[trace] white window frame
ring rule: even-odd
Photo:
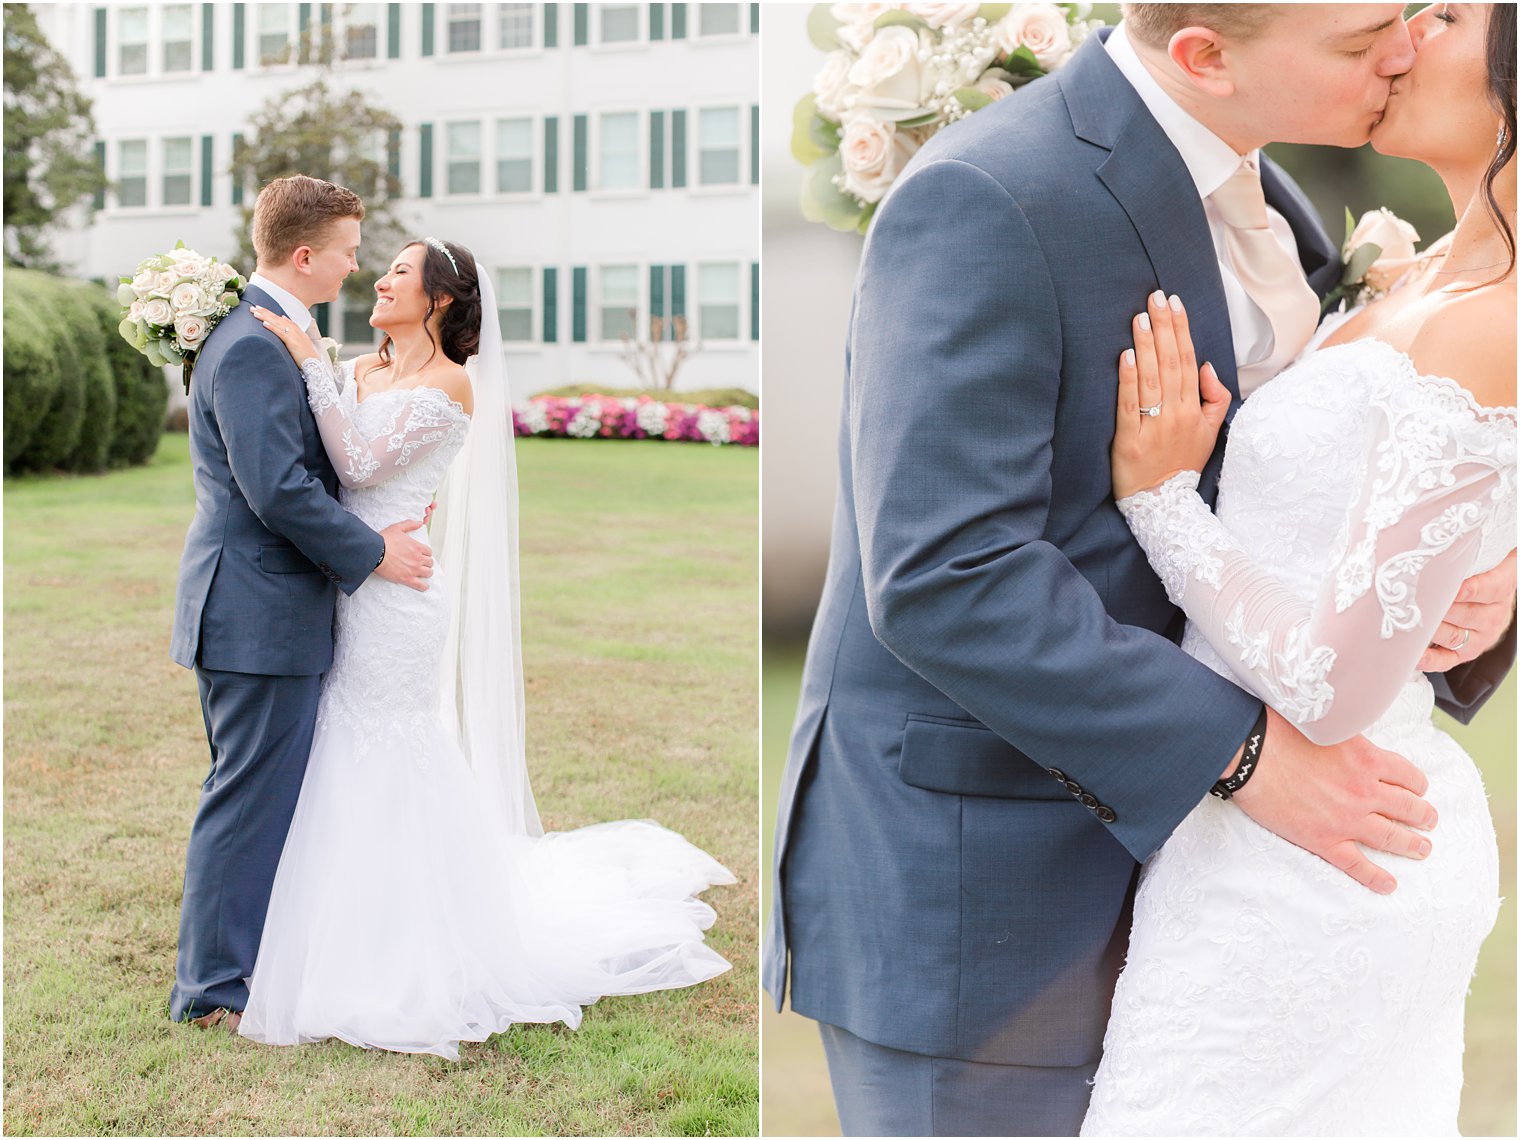
[[[112,140],[108,148],[108,157],[112,164],[112,181],[114,185],[110,196],[112,207],[117,210],[134,212],[153,208],[151,193],[153,182],[152,162],[153,140],[147,137],[129,137]],[[143,158],[141,178],[143,187],[141,204],[125,204],[121,202],[119,186],[124,177],[122,149],[125,144],[142,144]]]
[[[514,340],[507,337],[503,326],[502,339],[506,351],[535,349],[541,342],[542,300],[542,269],[536,265],[514,264],[497,266],[492,270],[497,294],[497,318],[500,323],[500,310],[505,307],[502,303],[502,273],[509,271],[520,271],[528,273],[528,290],[527,307],[529,318],[527,339]]]
[[[688,178],[688,187],[697,191],[716,192],[730,192],[747,186],[746,123],[746,107],[741,103],[725,103],[706,103],[691,109],[690,118],[694,129],[689,131]],[[737,164],[737,174],[734,182],[721,182],[707,183],[702,180],[702,124],[704,112],[731,111],[735,114],[737,130],[736,152]]]
[[[636,107],[605,107],[590,113],[591,127],[589,140],[590,190],[597,195],[612,197],[630,197],[648,193],[650,155],[647,143],[648,128],[647,111]],[[630,115],[634,117],[634,139],[637,157],[634,185],[625,187],[605,187],[603,176],[603,120],[608,115]]]
[[[196,155],[196,135],[165,135],[158,139],[159,169],[158,173],[159,203],[163,208],[177,210],[194,208],[197,202],[198,178]],[[171,142],[188,144],[188,160],[184,169],[171,172],[168,162],[168,147]],[[169,202],[166,182],[170,176],[187,178],[188,194],[184,202]]]
[[[493,47],[488,50],[507,55],[515,55],[539,50],[543,43],[543,5],[535,3],[520,5],[528,10],[530,18],[529,41],[528,45],[508,47],[501,44],[501,28],[506,9],[513,5],[505,4],[495,4],[487,6],[493,9],[491,23],[494,33],[492,39]]]
[[[261,1],[251,4],[254,28],[252,37],[253,55],[252,65],[254,69],[273,70],[299,66],[300,40],[299,18],[296,5],[292,3],[265,3]],[[285,11],[285,58],[265,60],[263,41],[265,37],[263,19],[265,11],[283,7]]]
[[[492,175],[490,194],[516,201],[522,201],[539,194],[542,182],[543,144],[542,120],[536,112],[524,112],[518,113],[500,113],[491,118],[490,154]],[[507,121],[525,121],[528,125],[528,152],[529,170],[528,187],[524,190],[503,190],[500,181],[500,163],[504,157],[501,151],[500,124]]]
[[[112,77],[133,80],[140,80],[156,75],[154,45],[161,38],[155,35],[157,21],[155,6],[142,4],[131,4],[107,9],[110,13],[108,67]],[[122,52],[126,44],[122,32],[122,18],[127,12],[141,11],[144,21],[144,38],[140,41],[132,41],[134,46],[141,46],[143,66],[141,71],[126,72],[122,68]]]
[[[194,74],[199,64],[198,53],[197,3],[156,6],[154,10],[159,25],[157,43],[159,47],[159,74],[166,76],[178,76]],[[187,44],[189,49],[187,66],[170,70],[167,59],[169,42],[167,35],[168,11],[170,7],[188,9],[189,20],[188,37],[184,40],[174,42]],[[150,28],[153,21],[150,16]]]
[[[745,269],[747,262],[743,257],[737,256],[730,260],[708,260],[694,263],[695,289],[688,291],[687,315],[689,327],[688,334],[691,341],[704,346],[735,346],[745,343],[746,327],[746,304],[745,291],[747,280]],[[735,335],[731,337],[716,337],[708,332],[703,314],[704,302],[702,287],[708,271],[731,266],[733,270],[735,325]],[[690,303],[693,296],[696,304]],[[690,320],[694,314],[697,320]]]
[[[442,42],[440,55],[444,57],[469,56],[477,56],[487,50],[486,28],[491,21],[489,17],[494,15],[494,5],[485,3],[466,4],[444,3],[442,7]],[[455,9],[472,6],[476,9],[474,20],[476,24],[476,46],[471,48],[454,48],[453,43],[453,33],[456,20]]]
[[[386,60],[388,25],[388,17],[385,3],[377,3],[368,5],[343,3],[336,5],[332,29],[334,53],[339,62],[360,65],[376,65]],[[367,6],[376,10],[373,22],[375,45],[375,54],[371,56],[352,56],[348,55],[350,27],[370,26],[360,21],[349,22],[353,9]],[[336,51],[341,46],[341,55]]]
[[[443,197],[447,199],[479,199],[487,194],[485,177],[487,170],[486,122],[479,117],[447,120],[442,125]],[[455,191],[452,187],[452,168],[455,162],[451,137],[451,127],[473,126],[477,132],[477,149],[475,157],[476,171],[476,189],[469,191]]]
[[[594,335],[588,337],[589,342],[605,348],[622,348],[622,340],[618,337],[607,338],[604,331],[605,291],[604,275],[607,269],[633,269],[634,291],[634,315],[632,323],[632,338],[635,342],[647,331],[648,319],[648,299],[646,295],[647,264],[642,262],[615,262],[608,264],[598,264],[592,267],[592,287],[590,291],[588,320],[594,320]]]
[[[648,17],[648,4],[616,4],[596,3],[589,5],[588,14],[591,47],[603,50],[629,50],[647,46],[649,42]],[[606,8],[623,7],[635,9],[636,33],[631,40],[607,40],[603,38],[603,20]]]
[[[702,8],[710,6],[696,2],[688,7],[688,19],[695,23],[694,34],[689,37],[697,42],[726,42],[748,37],[749,18],[748,5],[744,3],[719,5],[711,5],[715,7],[725,6],[737,9],[737,19],[735,32],[707,32],[703,30],[703,19]]]

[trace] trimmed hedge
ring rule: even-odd
[[[156,450],[168,394],[163,374],[118,337],[119,306],[105,287],[7,267],[4,273],[4,463],[7,471],[62,469],[91,472],[145,460]]]
[[[543,396],[558,397],[578,397],[601,395],[617,398],[636,398],[644,397],[663,402],[675,402],[712,407],[742,406],[753,410],[759,408],[759,396],[742,388],[726,388],[683,391],[659,389],[627,388],[595,383],[573,383],[534,393],[535,397]]]

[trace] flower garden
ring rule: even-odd
[[[519,436],[580,438],[659,439],[670,441],[704,442],[713,445],[757,446],[759,441],[759,411],[738,405],[719,407],[658,400],[648,396],[622,397],[595,394],[569,397],[548,395],[531,398],[526,405],[514,408],[514,432]]]

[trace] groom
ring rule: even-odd
[[[176,980],[170,998],[171,1019],[236,1031],[257,953],[274,876],[302,782],[314,728],[321,675],[331,664],[335,587],[351,595],[372,574],[423,591],[431,571],[430,551],[407,534],[422,523],[408,520],[375,532],[338,504],[336,476],[320,440],[300,372],[280,340],[247,312],[256,303],[314,329],[308,307],[336,299],[345,277],[355,270],[364,206],[352,190],[298,174],[266,184],[255,202],[252,236],[258,262],[241,303],[215,327],[200,351],[190,393],[189,432],[197,504],[180,564],[171,657],[196,673],[211,757],[187,851]]]
[[[1114,507],[1108,474],[1118,358],[1147,296],[1158,288],[1185,301],[1198,349],[1237,399],[1293,357],[1314,326],[1316,299],[1336,283],[1342,266],[1303,195],[1256,149],[1271,140],[1360,146],[1413,53],[1398,5],[1125,5],[1126,25],[1086,43],[1063,69],[934,138],[911,163],[876,215],[860,267],[847,351],[838,502],[827,581],[810,644],[777,825],[777,885],[765,961],[765,984],[780,1008],[790,975],[793,1009],[819,1021],[845,1134],[1073,1135],[1082,1120],[1127,936],[1135,869],[1240,759],[1263,705],[1176,648],[1182,622]],[[1321,749],[1269,712],[1264,752],[1236,803],[1260,823],[1381,892],[1395,884],[1356,844],[1420,858],[1433,817],[1418,770],[1360,738]],[[1437,685],[1443,706],[1466,720],[1503,676],[1514,656],[1513,634],[1480,661],[1510,623],[1514,564],[1470,584],[1497,603],[1462,611],[1464,662]],[[1265,205],[1278,267],[1266,273],[1232,259],[1229,212],[1213,195],[1244,180]],[[1213,500],[1224,443],[1222,437],[1199,490]],[[1273,274],[1286,288],[1278,298],[1252,292]]]

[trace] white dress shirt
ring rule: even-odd
[[[299,328],[309,331],[313,328],[313,318],[307,307],[290,292],[255,271],[248,279],[248,285],[254,286],[262,290],[278,303],[284,314]]]
[[[1216,251],[1230,320],[1237,367],[1262,361],[1270,355],[1275,340],[1267,315],[1248,297],[1230,262],[1223,238],[1224,224],[1208,197],[1237,171],[1244,157],[1259,170],[1260,150],[1241,155],[1176,103],[1151,75],[1131,44],[1121,22],[1103,43],[1112,61],[1129,82],[1180,155],[1198,191]],[[1298,264],[1297,242],[1288,223],[1278,211],[1267,205],[1268,224],[1275,236]],[[1182,292],[1182,302],[1186,305],[1189,298]]]

